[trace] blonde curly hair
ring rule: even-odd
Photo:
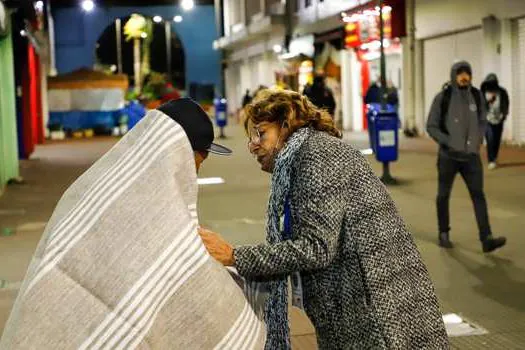
[[[294,91],[286,90],[265,89],[258,92],[253,101],[244,108],[244,127],[246,132],[249,132],[249,128],[254,125],[264,122],[287,122],[290,135],[302,127],[311,127],[317,130],[326,132],[329,134],[338,138],[342,138],[342,133],[335,125],[332,117],[326,110],[318,108],[306,97]]]

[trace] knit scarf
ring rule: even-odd
[[[297,152],[307,138],[311,135],[312,131],[310,128],[301,128],[292,134],[277,156],[272,177],[271,191],[268,205],[266,231],[268,244],[275,244],[284,241],[281,225],[281,219],[284,214],[284,206],[289,194],[291,169]],[[269,286],[270,293],[265,305],[265,318],[267,329],[267,338],[265,350],[286,350],[291,348],[288,319],[288,276],[283,276],[280,278],[269,282]]]

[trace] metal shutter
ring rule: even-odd
[[[424,77],[425,121],[435,95],[440,91],[444,83],[450,79],[450,70],[455,60],[466,60],[471,64],[473,71],[473,85],[478,86],[483,81],[482,60],[482,54],[483,38],[481,29],[476,29],[468,31],[430,39],[424,40]]]

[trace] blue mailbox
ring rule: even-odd
[[[395,161],[398,159],[398,138],[399,118],[395,106],[387,104],[385,109],[382,109],[380,104],[374,103],[369,105],[368,114],[367,112],[370,144],[377,160],[384,163]]]

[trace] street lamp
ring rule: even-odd
[[[192,9],[193,9],[194,5],[194,0],[182,0],[181,3],[181,8],[182,6],[183,10],[188,11]]]
[[[91,0],[84,0],[82,3],[82,7],[85,12],[89,12],[93,11],[95,7],[95,3]]]
[[[44,2],[42,1],[36,1],[35,5],[34,6],[37,11],[42,12],[44,7]]]
[[[162,22],[162,17],[157,15],[153,17],[153,21],[156,23],[158,23]]]
[[[177,23],[178,23],[182,22],[183,18],[181,17],[183,16],[177,15],[175,17],[174,15],[173,21]]]

